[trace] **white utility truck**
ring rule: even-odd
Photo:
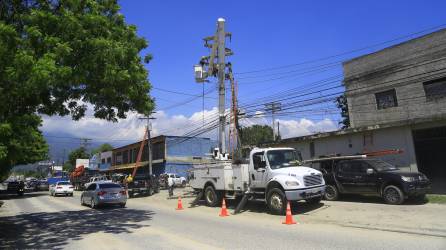
[[[250,151],[249,159],[249,163],[243,163],[237,164],[227,160],[214,160],[210,163],[194,165],[189,174],[190,180],[190,185],[199,195],[196,200],[204,198],[205,202],[208,206],[218,206],[224,197],[243,198],[238,207],[243,206],[248,199],[264,199],[271,213],[276,214],[285,214],[287,201],[293,201],[304,200],[311,203],[319,203],[323,196],[325,191],[325,183],[321,172],[301,165],[302,160],[299,153],[294,148],[256,148]],[[222,159],[216,152],[213,157]]]

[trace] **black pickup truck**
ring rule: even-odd
[[[112,177],[113,182],[119,183],[123,186],[127,185],[127,191],[130,198],[137,194],[142,195],[146,195],[150,196],[155,193],[158,193],[160,189],[159,181],[157,177],[146,174],[137,174],[130,183],[125,181],[128,176],[124,174],[113,174]]]
[[[7,180],[1,183],[0,184],[0,194],[15,194],[19,196],[22,196],[24,193],[25,185],[23,181],[15,180]]]
[[[354,194],[377,195],[383,198],[386,203],[395,205],[403,203],[406,199],[411,198],[415,199],[419,201],[424,201],[426,193],[430,188],[430,182],[424,174],[417,172],[403,172],[396,167],[386,162],[381,160],[362,157],[331,157],[333,158],[320,159],[309,161],[311,166],[323,172],[326,185],[325,200],[337,200],[341,194]]]

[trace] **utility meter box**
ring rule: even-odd
[[[196,64],[198,65],[194,65],[194,67],[195,79],[197,83],[201,83],[205,82],[205,73],[202,65]]]

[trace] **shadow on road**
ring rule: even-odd
[[[144,221],[151,220],[154,213],[150,211],[130,209],[122,208],[124,209],[111,209],[70,211],[65,211],[50,213],[43,212],[37,213],[23,214],[7,217],[2,217],[0,221],[0,236],[1,248],[10,249],[33,249],[37,248],[54,249],[61,249],[67,244],[69,240],[79,240],[86,235],[99,232],[115,234],[130,233],[132,229],[137,229],[148,225],[135,224]]]
[[[346,202],[363,203],[367,203],[386,204],[382,197],[376,196],[372,196],[352,194],[342,194],[344,195],[340,196],[339,201]],[[422,205],[427,203],[427,201],[421,201],[408,198],[410,199],[405,200],[404,205]]]
[[[47,196],[49,195],[48,192],[34,192],[32,193],[26,193],[22,196],[19,196],[15,194],[0,194],[0,200],[4,200],[19,199],[25,199],[35,197],[43,196]]]
[[[295,215],[300,214],[304,214],[316,210],[325,206],[322,200],[319,204],[311,204],[304,202],[293,202],[291,205],[292,214]],[[267,206],[264,201],[258,200],[253,200],[249,201],[241,211],[241,213],[246,212],[265,213],[269,213],[269,210]],[[230,199],[226,199],[226,204],[228,209],[234,210],[238,204],[238,201]],[[200,200],[196,205],[199,206],[206,206],[204,200]],[[193,208],[195,206],[189,206],[189,208]]]

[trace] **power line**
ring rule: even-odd
[[[235,73],[238,75],[249,74],[280,69],[293,67],[302,65],[309,64],[334,58],[343,56],[357,52],[373,48],[380,46],[400,40],[412,37],[421,34],[442,28],[446,25],[446,24],[442,24],[412,33],[397,37],[387,41],[381,42],[356,49],[329,56],[319,58],[305,61],[298,63],[285,65],[274,67],[260,69]]]

